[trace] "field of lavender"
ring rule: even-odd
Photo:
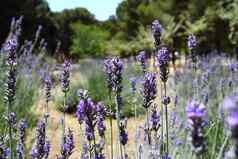
[[[49,158],[66,159],[105,159],[195,159],[238,159],[238,137],[237,133],[238,123],[238,96],[236,83],[238,79],[237,74],[237,63],[236,59],[216,50],[205,56],[200,56],[195,52],[198,44],[195,34],[188,35],[187,44],[189,57],[182,56],[172,67],[170,50],[166,48],[161,40],[161,36],[165,31],[157,19],[152,24],[151,30],[154,40],[154,53],[150,58],[145,51],[140,51],[135,58],[122,59],[118,57],[111,57],[104,60],[93,60],[72,64],[67,58],[62,65],[45,55],[47,44],[40,36],[41,27],[37,30],[33,40],[25,40],[23,44],[19,42],[22,32],[22,18],[12,20],[10,33],[2,46],[0,56],[1,64],[0,77],[2,98],[0,100],[1,118],[0,159],[45,159]],[[54,52],[58,52],[58,46]]]

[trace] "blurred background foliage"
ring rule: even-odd
[[[150,30],[150,24],[155,19],[159,19],[164,27],[165,31],[163,37],[164,44],[169,46],[173,51],[186,52],[186,45],[184,41],[189,33],[195,33],[200,39],[199,52],[205,54],[215,49],[219,51],[234,53],[235,55],[238,49],[237,45],[238,41],[238,20],[237,16],[238,12],[238,0],[146,0],[125,0],[120,3],[116,10],[116,15],[112,15],[107,21],[98,21],[93,14],[84,8],[67,9],[60,12],[52,12],[49,7],[48,3],[44,0],[9,0],[0,6],[0,21],[1,25],[0,36],[0,42],[2,43],[6,37],[9,31],[9,25],[12,17],[24,16],[24,22],[23,29],[28,31],[24,31],[23,39],[33,37],[38,24],[43,26],[42,35],[48,43],[49,53],[52,56],[57,45],[57,41],[61,41],[61,49],[56,57],[73,56],[75,60],[86,57],[101,57],[107,55],[113,55],[130,56],[135,54],[140,50],[144,49],[150,51],[152,50]]]

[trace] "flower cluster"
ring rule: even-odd
[[[146,55],[145,51],[143,51],[139,52],[139,53],[136,57],[137,61],[140,62],[141,68],[142,66],[143,73],[146,73],[146,66],[147,62],[146,59]]]
[[[196,57],[196,52],[195,51],[197,46],[197,42],[196,37],[192,34],[190,35],[189,35],[187,43],[188,48],[190,51],[192,60],[194,64],[195,64],[197,60]]]
[[[74,143],[74,139],[72,130],[68,129],[68,134],[65,134],[64,136],[63,143],[61,145],[61,152],[60,156],[57,156],[57,159],[67,159],[72,155],[74,147],[75,147]]]
[[[95,141],[96,140],[95,133],[95,129],[97,129],[100,137],[100,140],[104,140],[106,127],[105,128],[104,122],[106,111],[105,107],[101,102],[95,103],[93,102],[91,98],[89,98],[87,94],[84,94],[81,98],[77,107],[76,116],[80,124],[84,123],[85,125],[85,135],[89,143],[93,140]],[[96,157],[103,155],[102,151],[103,148],[100,149],[97,145],[93,145],[95,158]]]
[[[160,40],[163,29],[161,24],[160,24],[159,20],[154,20],[152,23],[151,31],[152,31],[153,36],[155,40],[155,46],[158,47],[159,46],[161,42],[160,41],[162,40]]]
[[[47,103],[51,100],[51,96],[52,82],[51,78],[49,76],[45,76],[44,80],[45,90],[45,95],[46,103]]]
[[[105,72],[107,77],[106,78],[107,82],[107,86],[110,93],[111,93],[111,92],[113,88],[112,75],[113,77],[112,70],[111,59],[108,59],[104,61],[104,72]]]
[[[131,90],[131,91],[134,95],[136,93],[136,89],[137,79],[135,77],[131,77],[133,78],[130,78]]]
[[[65,59],[63,66],[63,70],[60,77],[61,87],[62,85],[62,91],[65,93],[67,93],[69,90],[70,78],[69,80],[70,76],[70,73],[71,65],[70,61],[66,60]]]
[[[158,52],[158,53],[156,57],[157,61],[157,65],[160,69],[160,78],[162,82],[166,82],[168,78],[169,70],[169,59],[170,61],[169,53],[168,49],[166,47],[162,47]]]
[[[191,33],[188,37],[187,46],[189,50],[194,50],[195,49],[197,45],[197,41],[195,36],[192,34]]]
[[[157,108],[153,108],[151,113],[150,124],[150,130],[152,130],[156,132],[157,132],[160,126],[160,116],[156,109]]]
[[[12,103],[14,100],[15,95],[16,91],[16,71],[17,59],[16,61],[17,53],[17,48],[18,44],[17,40],[17,36],[12,36],[12,38],[9,38],[6,43],[5,45],[5,49],[4,49],[7,53],[8,57],[7,58],[7,63],[9,66],[10,67],[8,72],[7,73],[7,78],[5,86],[6,86],[5,93],[5,98],[4,96],[5,102]]]
[[[127,144],[128,140],[128,135],[126,131],[127,124],[127,120],[126,119],[120,122],[120,141],[123,146],[125,146]]]
[[[16,148],[16,152],[18,159],[23,159],[24,157],[24,150],[25,134],[27,126],[26,120],[25,119],[21,119],[19,122],[18,127],[18,138],[19,136],[18,142]]]
[[[143,107],[148,108],[149,108],[152,102],[156,97],[157,90],[156,85],[157,87],[156,79],[156,75],[153,73],[146,73],[142,82],[142,87],[140,91],[143,97]]]
[[[206,109],[204,105],[195,101],[189,100],[187,104],[186,111],[190,132],[190,137],[192,148],[192,149],[196,154],[200,154],[204,152],[206,150],[206,146],[205,139],[203,132],[204,126],[206,125],[205,114]]]
[[[0,144],[0,158],[3,159],[7,159],[10,155],[10,149],[6,147],[4,143],[1,141]],[[1,140],[3,140],[2,138]]]
[[[108,79],[108,87],[112,87],[112,91],[114,91],[116,93],[120,93],[122,89],[122,84],[121,86],[122,78],[122,73],[123,67],[123,63],[121,59],[117,57],[110,59],[108,59],[104,64],[104,69],[106,73],[107,71]]]
[[[45,146],[46,148],[46,143],[48,146],[48,143],[46,142],[45,125],[45,123],[44,122],[40,120],[37,124],[36,135],[36,142],[34,146],[32,148],[30,152],[30,155],[32,159],[44,158],[48,155]]]

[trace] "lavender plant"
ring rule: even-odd
[[[121,115],[122,99],[121,95],[122,87],[122,79],[123,63],[120,58],[116,57],[114,58],[112,58],[109,63],[110,64],[111,72],[111,76],[112,90],[115,96],[115,102],[116,108],[117,120],[118,134],[118,141],[120,138],[120,125]],[[119,140],[119,146],[121,158],[123,158],[123,156],[121,143]]]
[[[73,151],[73,150],[75,147],[73,134],[72,130],[68,129],[68,133],[66,134],[65,135],[63,141],[62,145],[61,143],[61,148],[60,155],[57,155],[57,159],[67,159],[72,155]]]
[[[105,72],[107,77],[106,78],[108,90],[110,103],[112,100],[112,91],[113,87],[112,76],[113,78],[112,69],[111,61],[112,60],[108,59],[104,61],[104,72]],[[111,143],[111,159],[113,159],[113,131],[112,120],[113,116],[112,103],[110,105],[110,109],[108,115],[109,113],[110,125],[110,138],[111,140],[110,139]]]
[[[52,82],[50,77],[49,76],[45,76],[44,78],[44,82],[45,96],[45,111],[44,115],[46,125],[47,123],[47,119],[49,118],[49,114],[48,109],[49,101],[51,100],[51,96]]]
[[[189,100],[187,106],[186,105],[186,110],[190,132],[190,136],[191,144],[193,152],[197,155],[199,155],[205,152],[206,150],[206,143],[204,133],[204,128],[206,124],[205,117],[206,108],[205,107],[202,103],[199,103],[195,101]]]
[[[77,107],[77,109],[76,116],[80,124],[85,124],[85,136],[87,139],[89,147],[89,158],[96,158],[100,156],[104,156],[103,153],[103,148],[104,138],[105,132],[106,126],[105,128],[104,121],[106,112],[105,110],[105,106],[101,103],[100,102],[96,104],[93,102],[91,98],[89,98],[87,93],[85,92],[81,98]],[[99,136],[100,136],[100,144],[97,144],[96,140],[95,129],[97,128]],[[86,154],[82,155],[86,157]]]
[[[63,69],[60,76],[60,80],[62,89],[62,91],[64,94],[63,112],[62,123],[62,143],[64,142],[65,132],[65,112],[67,108],[67,94],[69,90],[70,84],[70,73],[71,65],[70,61],[66,60],[65,60],[63,65]]]
[[[32,147],[30,153],[30,158],[33,159],[47,159],[49,154],[49,144],[47,140],[46,142],[46,138],[45,127],[46,126],[44,121],[40,120],[37,124],[36,133],[36,139],[35,143]]]
[[[142,83],[142,87],[140,91],[143,98],[143,106],[146,110],[146,124],[145,133],[147,134],[148,140],[147,138],[149,145],[151,142],[151,140],[149,126],[149,108],[151,105],[153,101],[156,97],[157,90],[156,75],[153,73],[146,73],[143,79]]]
[[[9,143],[11,155],[10,158],[12,159],[14,158],[13,149],[12,126],[13,126],[10,119],[11,118],[10,116],[12,109],[13,104],[16,92],[16,81],[17,67],[16,69],[17,63],[17,55],[18,39],[18,35],[20,34],[19,30],[14,30],[8,38],[4,45],[4,50],[7,54],[7,64],[9,67],[7,74],[7,78],[5,86],[6,86],[5,91],[5,95],[4,97],[6,105],[7,111],[8,126],[9,132],[8,131],[9,139]],[[16,21],[19,22],[20,24],[20,21]]]
[[[141,53],[140,51],[136,58],[139,63],[140,61],[141,68],[144,74],[145,74],[147,69],[147,65],[146,52],[145,51],[141,51]]]
[[[196,37],[192,34],[191,33],[188,37],[187,46],[190,52],[193,64],[193,67],[196,71],[196,64],[197,60],[196,53],[197,42]]]
[[[27,124],[25,119],[21,119],[19,122],[18,127],[18,142],[16,148],[16,153],[17,159],[24,159],[25,157],[25,140],[26,132]]]
[[[169,134],[168,128],[169,130],[168,123],[168,110],[167,106],[170,102],[170,98],[167,95],[167,90],[166,83],[168,79],[169,71],[169,52],[167,48],[166,47],[162,47],[161,50],[160,48],[156,57],[157,59],[157,66],[159,67],[160,71],[159,73],[162,84],[161,85],[163,88],[163,92],[161,89],[162,99],[162,104],[164,105],[165,111],[165,120],[166,138],[166,154],[169,154]],[[164,114],[163,112],[162,114]]]

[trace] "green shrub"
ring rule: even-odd
[[[82,57],[98,57],[103,55],[105,51],[106,47],[106,40],[108,36],[108,33],[100,28],[96,26],[92,25],[85,25],[78,23],[76,23],[72,25],[72,28],[74,32],[72,39],[71,54],[72,56],[77,58]]]

